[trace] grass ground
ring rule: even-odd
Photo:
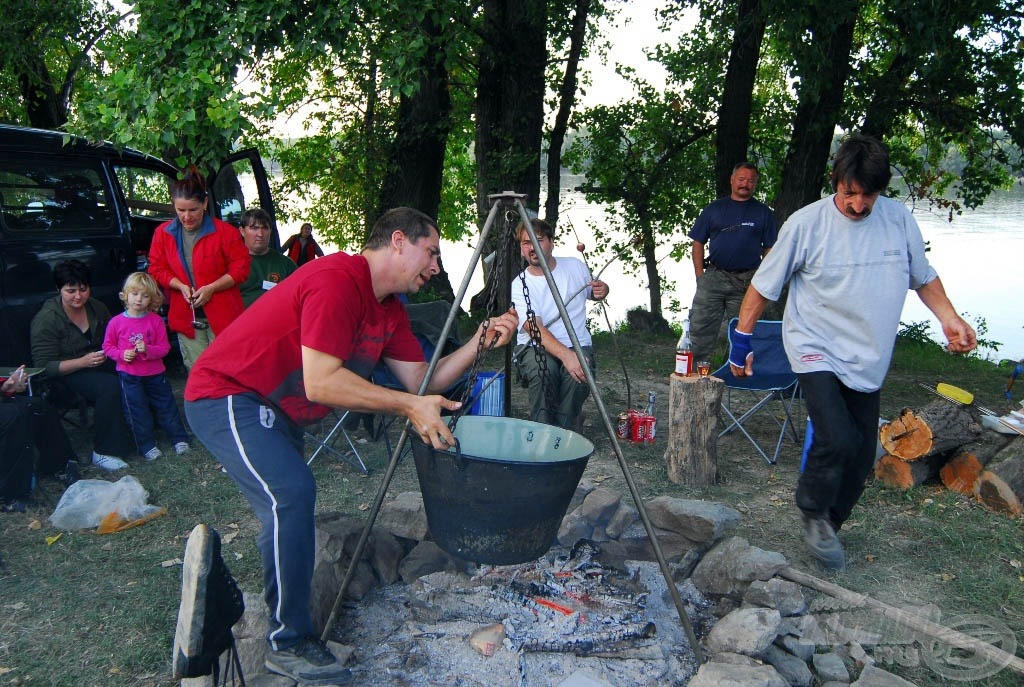
[[[168,514],[136,529],[110,535],[56,531],[45,522],[61,493],[55,483],[41,483],[36,506],[27,513],[0,516],[0,686],[159,687],[175,684],[169,677],[170,650],[180,592],[181,560],[187,535],[197,522],[206,522],[223,533],[225,559],[244,591],[261,590],[260,567],[254,543],[257,528],[239,492],[200,445],[185,459],[166,457],[152,463],[133,462],[129,470],[149,492],[149,503],[168,508]],[[848,571],[829,580],[894,605],[936,604],[944,617],[984,614],[1006,624],[1024,644],[1024,543],[1021,520],[990,513],[971,500],[930,484],[900,492],[870,483],[844,535],[851,559]],[[667,480],[663,456],[664,444],[624,446],[627,463],[642,494],[717,499],[744,514],[739,533],[759,547],[784,553],[794,566],[819,575],[803,550],[793,495],[800,447],[786,444],[778,466],[767,466],[740,436],[728,436],[719,442],[719,483],[697,492]],[[918,383],[949,382],[973,391],[984,406],[999,407],[1006,374],[989,364],[948,356],[924,345],[901,345],[883,393],[883,414],[890,418],[905,406],[919,406],[932,398]],[[377,491],[388,460],[382,442],[358,444],[371,475],[363,477],[336,460],[318,458],[312,466],[319,485],[318,511],[365,512]],[[658,391],[660,423],[666,426],[668,376],[672,368],[674,339],[617,336],[628,372],[633,406],[645,404],[647,390]],[[628,493],[593,402],[587,402],[586,432],[597,446],[586,476]],[[599,390],[609,413],[625,409],[627,386],[607,334],[597,336]],[[883,666],[921,685],[965,684],[942,677],[919,663]],[[411,459],[399,466],[388,495],[417,488]],[[1004,672],[977,684],[1016,686],[1020,677]],[[73,440],[86,447],[89,437],[73,429]],[[520,408],[522,389],[515,390],[513,410]],[[112,478],[89,468],[85,477]]]

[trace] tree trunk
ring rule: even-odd
[[[487,195],[508,190],[527,195],[526,206],[536,210],[539,206],[539,162],[543,127],[546,59],[546,3],[541,0],[484,0],[476,105],[476,156],[478,164],[477,206],[481,223],[490,210]]]
[[[995,434],[996,439],[991,442],[987,442],[968,450],[963,450],[953,456],[940,470],[940,478],[943,484],[951,490],[970,496],[976,496],[978,481],[987,464],[994,462],[998,462],[1005,457],[1002,452],[1014,441],[1014,437],[1001,434]]]
[[[715,171],[716,195],[720,197],[728,195],[731,191],[729,180],[733,166],[747,159],[753,91],[762,42],[765,30],[765,19],[760,0],[740,0],[737,21],[726,74],[716,133],[716,160]]]
[[[917,411],[907,408],[896,419],[884,425],[879,432],[880,441],[886,452],[903,460],[911,461],[936,454],[951,451],[977,438],[983,430],[962,407],[944,400],[936,400]]]
[[[858,3],[848,0],[837,3],[814,2],[807,10],[815,16],[807,28],[814,40],[800,60],[798,102],[789,149],[781,177],[782,181],[774,205],[775,213],[780,225],[795,211],[810,203],[820,199],[829,155],[842,105],[845,83],[850,71],[850,56],[858,13]]]
[[[524,194],[526,208],[539,209],[540,171],[540,154],[543,128],[546,60],[546,3],[542,0],[484,0],[477,82],[475,155],[477,162],[477,211],[481,227],[490,210],[488,195],[506,191]],[[505,250],[506,265],[520,259],[517,243],[506,242],[498,229],[504,226],[503,222],[492,230],[483,254],[487,255],[492,251]],[[485,292],[474,296],[471,303],[474,313],[478,312],[492,278],[490,266],[484,265]],[[502,302],[507,307],[509,295],[507,287],[502,294]]]
[[[570,49],[558,95],[559,106],[551,132],[547,166],[547,190],[545,206],[545,218],[552,227],[556,227],[559,213],[560,189],[561,155],[570,116],[576,100],[578,67],[586,36],[587,22],[589,17],[592,0],[576,0],[576,7],[570,35]]]
[[[427,13],[420,27],[422,34],[427,37],[433,47],[425,51],[424,61],[421,66],[419,87],[412,96],[401,95],[399,104],[395,138],[390,149],[377,207],[377,216],[391,208],[399,206],[413,207],[436,219],[440,207],[445,151],[451,127],[452,106],[442,32],[434,13]],[[425,285],[443,299],[453,300],[454,294],[447,274],[443,269]]]
[[[24,71],[18,75],[19,88],[24,102],[30,126],[45,129],[61,129],[67,122],[67,104],[62,103],[43,57],[37,50],[36,45],[26,49],[24,56]]]
[[[1018,439],[1002,453],[1013,453],[1000,462],[993,464],[980,475],[978,482],[978,498],[986,507],[999,512],[1018,517],[1024,510],[1021,505],[1024,498],[1024,447]]]
[[[725,384],[715,377],[681,376],[671,375],[670,380],[669,423],[668,443],[665,456],[670,481],[693,487],[706,487],[714,484],[717,471],[717,414]]]
[[[876,479],[887,486],[895,488],[908,489],[923,483],[937,476],[948,458],[948,454],[936,454],[914,461],[907,461],[895,456],[886,454],[876,462],[874,472]]]

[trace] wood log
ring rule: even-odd
[[[985,437],[991,436],[995,438],[970,447],[964,447],[945,463],[939,471],[940,480],[948,488],[959,493],[970,496],[975,496],[979,479],[986,465],[992,462],[997,462],[1001,460],[1000,453],[1011,443],[1015,440],[1014,436],[992,433],[986,433]]]
[[[714,485],[717,472],[717,413],[724,389],[724,384],[719,378],[694,376],[684,377],[670,375],[669,425],[668,440],[665,456],[669,479],[674,483],[697,487]]]
[[[908,461],[893,455],[885,454],[875,464],[875,478],[887,486],[902,489],[909,489],[936,477],[950,454],[936,454],[913,461]]]
[[[992,462],[982,473],[978,480],[977,496],[981,503],[992,510],[1014,516],[1021,515],[1024,509],[1024,451],[1022,451],[1021,440],[1017,440],[1005,449],[1000,455],[1011,454],[999,463]]]
[[[888,454],[910,461],[927,456],[951,451],[977,438],[983,432],[981,427],[962,407],[940,398],[917,410],[905,408],[897,418],[882,426],[879,431],[880,442]]]

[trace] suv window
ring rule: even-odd
[[[14,234],[23,236],[44,232],[103,233],[110,232],[114,222],[108,191],[98,164],[87,160],[29,160],[21,159],[0,161],[0,209],[5,227]]]
[[[170,200],[170,187],[175,179],[164,171],[145,167],[124,165],[115,163],[112,169],[125,199],[125,205],[128,209],[131,227],[132,245],[136,255],[137,269],[144,269],[147,265],[147,257],[153,234],[158,226],[174,217],[173,205]]]

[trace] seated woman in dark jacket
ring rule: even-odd
[[[44,368],[44,378],[57,394],[78,394],[94,407],[92,463],[104,470],[115,471],[128,466],[120,457],[134,452],[134,444],[122,411],[120,383],[113,364],[100,349],[110,314],[103,302],[90,300],[91,272],[86,264],[73,259],[55,265],[53,273],[58,296],[44,304],[31,323],[31,349],[34,365]]]

